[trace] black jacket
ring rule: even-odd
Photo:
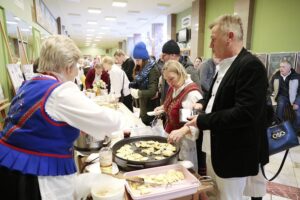
[[[266,132],[266,100],[268,83],[266,71],[265,67],[258,59],[245,49],[242,49],[230,67],[220,83],[214,102],[211,113],[199,115],[197,119],[197,126],[203,130],[207,129],[211,130],[211,154],[213,169],[218,176],[224,178],[252,176],[257,174],[259,169],[259,163],[266,164],[269,158],[267,137]],[[211,96],[213,85],[207,96],[202,102],[205,108]]]

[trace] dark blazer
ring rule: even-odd
[[[258,174],[259,163],[265,164],[268,163],[268,145],[266,133],[266,99],[268,83],[266,71],[265,67],[258,59],[245,49],[243,48],[227,71],[220,84],[215,98],[211,113],[199,115],[197,119],[197,126],[202,130],[211,129],[211,156],[213,168],[216,174],[220,177],[225,178],[251,176]],[[211,86],[207,96],[202,102],[205,108],[211,96],[213,86]]]

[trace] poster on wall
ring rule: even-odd
[[[15,92],[17,92],[19,88],[22,84],[24,80],[24,78],[19,64],[7,64],[7,69],[9,73],[9,75],[11,79]]]
[[[33,71],[33,64],[25,64],[27,65],[23,65],[22,67],[24,75],[26,80],[29,80],[36,75],[35,74]]]
[[[297,73],[300,73],[300,52],[297,52],[297,58],[296,65],[296,69],[295,69]]]
[[[291,64],[292,68],[295,68],[296,57],[296,53],[292,52],[288,53],[273,53],[269,54],[268,64],[268,75],[269,79],[279,68],[279,65],[281,61],[285,60],[289,62]]]

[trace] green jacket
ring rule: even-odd
[[[140,115],[140,116],[142,120],[146,125],[150,125],[150,123],[153,119],[155,117],[151,117],[147,115],[147,112],[152,111],[158,106],[159,106],[159,98],[153,99],[158,91],[158,85],[160,74],[160,73],[156,65],[154,65],[152,69],[150,71],[148,75],[149,76],[149,80],[147,89],[140,89],[138,93],[139,97]]]

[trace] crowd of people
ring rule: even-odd
[[[161,116],[164,128],[170,143],[180,143],[181,149],[178,158],[191,161],[201,175],[209,175],[215,180],[218,191],[215,198],[222,200],[241,199],[243,195],[249,196],[253,199],[262,199],[266,192],[266,183],[261,173],[260,167],[268,163],[269,159],[266,131],[268,123],[266,110],[267,94],[272,95],[277,103],[276,112],[277,116],[284,121],[287,108],[294,116],[294,126],[297,130],[300,126],[300,98],[299,75],[292,68],[291,64],[285,60],[280,63],[280,70],[273,75],[269,86],[265,68],[258,58],[253,55],[243,47],[243,29],[240,17],[233,15],[222,15],[210,25],[212,58],[204,61],[199,56],[192,63],[188,56],[180,55],[180,48],[174,40],[167,41],[163,46],[160,58],[156,60],[149,53],[144,42],[135,43],[132,58],[119,49],[111,56],[80,59],[80,51],[72,40],[64,36],[51,36],[43,42],[39,59],[35,64],[35,71],[40,73],[31,80],[25,82],[14,97],[5,122],[4,130],[0,132],[0,176],[3,181],[0,185],[8,199],[57,199],[62,198],[73,199],[75,192],[72,183],[76,169],[72,156],[72,145],[81,130],[97,138],[103,138],[105,133],[119,130],[124,126],[121,114],[98,106],[85,96],[80,90],[93,88],[94,84],[100,80],[104,81],[108,93],[114,95],[118,101],[122,102],[133,112],[133,106],[140,109],[139,116],[145,125],[151,125],[154,117],[147,114],[150,110]],[[186,120],[180,119],[184,109],[198,112]]]

